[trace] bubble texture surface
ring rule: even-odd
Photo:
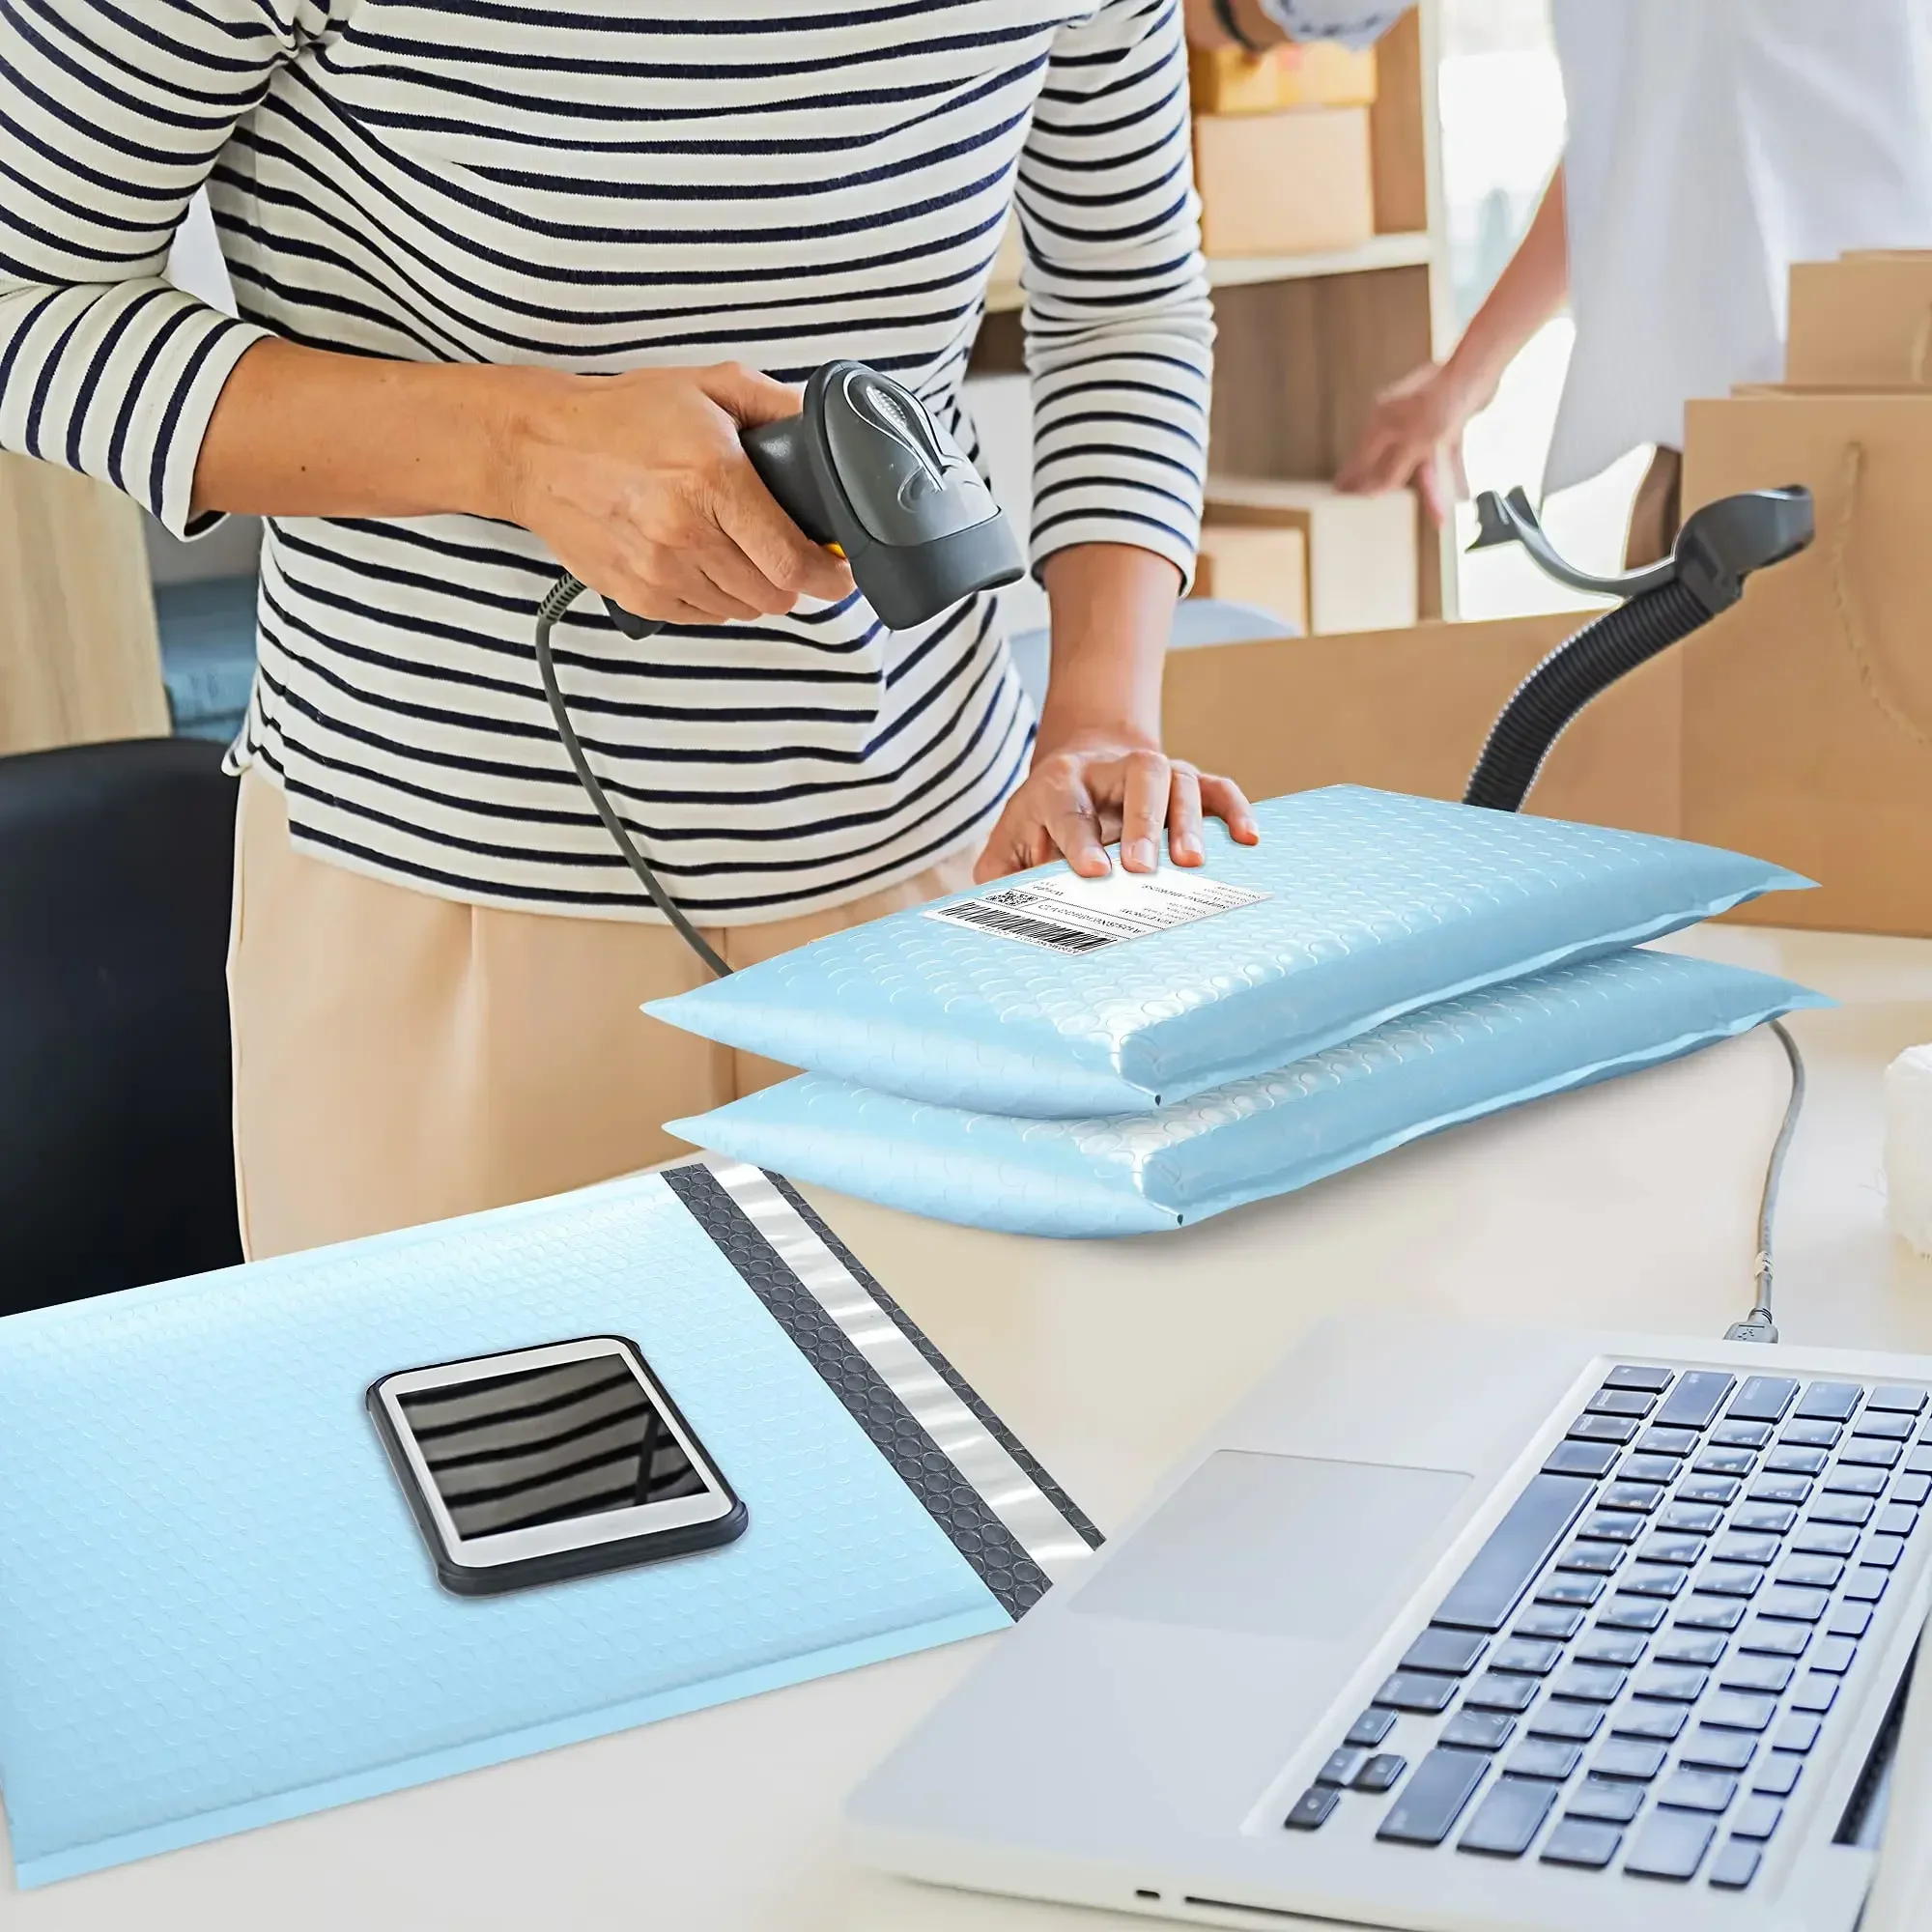
[[[1341,785],[1274,799],[1257,807],[1262,843],[1237,847],[1217,823],[1207,828],[1207,876],[1270,895],[1264,902],[1075,956],[903,912],[836,934],[645,1009],[654,1015],[706,1037],[903,1097],[1009,1114],[1055,1118],[1150,1110],[1241,1076],[1282,1065],[1442,998],[1650,940],[1768,892],[1809,882],[1741,854],[1652,837]],[[1010,879],[954,898],[1006,889]]]
[[[1274,1071],[1249,1077],[1147,1114],[1051,1121],[937,1107],[818,1075],[804,1075],[671,1127],[702,1146],[869,1200],[956,1223],[1024,1234],[1090,1237],[1165,1230],[1298,1187],[1456,1122],[1684,1055],[1789,1010],[1831,1003],[1788,981],[1712,962],[1638,950],[1563,968],[1435,1005]]]
[[[647,1176],[551,1201],[0,1321],[0,1770],[19,1879],[27,1886],[1008,1624],[1005,1610],[660,1178]],[[610,1331],[634,1338],[751,1511],[745,1535],[718,1550],[492,1599],[461,1600],[441,1591],[362,1404],[366,1386],[384,1373],[444,1359]]]

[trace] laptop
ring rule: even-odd
[[[1821,1349],[1384,1322],[1320,1328],[1176,1471],[1136,1522],[1024,1621],[851,1799],[848,1823],[862,1860],[912,1878],[1202,1923],[1253,1927],[1299,1919],[1445,1932],[1664,1932],[1729,1927],[1851,1932],[1873,1885],[1915,1650],[1932,1591],[1932,1359]],[[1898,1831],[1873,1906],[1905,1927],[1923,1904],[1922,1830]],[[1912,1761],[1900,1763],[1921,1827],[1932,1815],[1932,1715]]]

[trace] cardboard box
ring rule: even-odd
[[[1863,253],[1833,262],[1793,264],[1790,272],[1790,316],[1785,373],[1788,384],[1880,389],[1932,386],[1932,253]]]
[[[1324,482],[1210,476],[1207,485],[1206,523],[1208,531],[1242,529],[1298,530],[1304,540],[1307,580],[1303,602],[1307,629],[1313,632],[1378,631],[1415,624],[1418,614],[1418,562],[1416,511],[1413,497],[1406,490],[1376,497],[1344,496]]]
[[[1377,99],[1377,64],[1374,49],[1350,49],[1334,43],[1289,43],[1257,55],[1236,47],[1189,50],[1190,92],[1195,112],[1222,115],[1263,113],[1306,106],[1370,106]]]
[[[1163,741],[1172,754],[1235,778],[1254,799],[1341,781],[1460,800],[1493,721],[1525,674],[1586,621],[1590,613],[1564,613],[1177,650],[1166,661]],[[1681,656],[1672,651],[1619,681],[1577,719],[1554,748],[1524,808],[1537,813],[1674,837],[1681,830]]]
[[[1375,232],[1369,111],[1360,107],[1317,107],[1264,114],[1196,115],[1194,125],[1195,174],[1203,204],[1203,247],[1213,257],[1269,256],[1361,247]]]
[[[1307,542],[1302,528],[1220,526],[1209,524],[1204,527],[1192,595],[1245,605],[1267,612],[1301,631],[1309,629]]]

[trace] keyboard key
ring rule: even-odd
[[[1635,1421],[1620,1417],[1584,1413],[1575,1420],[1567,1433],[1570,1439],[1616,1445],[1628,1444],[1637,1433],[1638,1426]]]
[[[1717,1813],[1726,1810],[1736,1794],[1737,1779],[1719,1772],[1684,1768],[1675,1771],[1659,1791],[1659,1804],[1681,1809]]]
[[[1345,1789],[1350,1787],[1368,1760],[1368,1753],[1358,1748],[1345,1747],[1332,1752],[1317,1774],[1315,1780],[1317,1784]]]
[[[1644,1823],[1625,1860],[1623,1869],[1628,1874],[1684,1882],[1693,1877],[1717,1833],[1711,1819],[1694,1812],[1659,1810]]]
[[[1371,1748],[1380,1745],[1397,1721],[1395,1711],[1386,1709],[1371,1708],[1363,1713],[1350,1727],[1344,1741],[1350,1747]]]
[[[1794,1380],[1781,1378],[1753,1376],[1746,1378],[1726,1411],[1728,1418],[1774,1423],[1780,1419],[1798,1393],[1799,1384]]]
[[[1715,1561],[1706,1567],[1696,1580],[1695,1588],[1700,1594],[1748,1599],[1756,1593],[1763,1579],[1764,1571],[1754,1566]]]
[[[1919,1513],[1917,1509],[1894,1505],[1888,1505],[1879,1511],[1872,1528],[1876,1534],[1909,1537],[1917,1524]]]
[[[1855,1424],[1853,1432],[1855,1437],[1875,1438],[1903,1443],[1911,1441],[1917,1428],[1916,1418],[1908,1415],[1881,1413],[1868,1410]]]
[[[1875,1467],[1889,1470],[1896,1466],[1901,1459],[1902,1451],[1898,1443],[1887,1440],[1857,1437],[1839,1452],[1840,1464]]]
[[[1694,1473],[1701,1476],[1741,1477],[1751,1475],[1758,1460],[1753,1452],[1743,1448],[1714,1447],[1705,1449],[1692,1465]]]
[[[1620,1480],[1655,1487],[1666,1486],[1677,1478],[1681,1471],[1680,1462],[1670,1458],[1634,1453],[1626,1458],[1618,1473]],[[1932,1449],[1927,1449],[1928,1466],[1932,1466]]]
[[[1536,1591],[1535,1602],[1545,1605],[1589,1606],[1600,1599],[1605,1587],[1605,1577],[1571,1573],[1559,1573],[1551,1576],[1541,1584]]]
[[[1856,1639],[1863,1636],[1869,1629],[1872,1617],[1869,1606],[1857,1604],[1847,1604],[1839,1606],[1833,1611],[1824,1627],[1828,1635]]]
[[[1844,1561],[1833,1557],[1811,1555],[1798,1555],[1787,1560],[1777,1573],[1777,1584],[1831,1590],[1841,1580],[1845,1570]]]
[[[1720,1446],[1747,1448],[1761,1450],[1771,1441],[1774,1434],[1772,1427],[1767,1423],[1727,1420],[1715,1425],[1707,1439]]]
[[[1569,1817],[1621,1825],[1629,1824],[1642,1807],[1646,1792],[1640,1783],[1598,1779],[1594,1773],[1565,1800],[1565,1814]]]
[[[1619,1631],[1649,1633],[1656,1631],[1662,1622],[1668,1608],[1662,1601],[1614,1597],[1608,1605],[1598,1613],[1598,1627]]]
[[[1932,1497],[1932,1476],[1918,1473],[1911,1473],[1894,1477],[1888,1493],[1890,1501],[1918,1508]]]
[[[1536,1778],[1559,1782],[1568,1778],[1581,1759],[1581,1748],[1576,1745],[1533,1739],[1521,1744],[1513,1754],[1504,1768],[1507,1776]]]
[[[1605,1576],[1613,1573],[1624,1560],[1625,1550],[1621,1546],[1611,1543],[1574,1543],[1559,1558],[1556,1566],[1559,1571],[1587,1573]]]
[[[1674,1372],[1659,1366],[1624,1363],[1613,1368],[1605,1377],[1605,1386],[1636,1389],[1658,1394],[1669,1387]]]
[[[1608,1704],[1615,1701],[1627,1682],[1628,1672],[1612,1667],[1578,1663],[1570,1666],[1555,1678],[1551,1685],[1551,1696],[1597,1704]]]
[[[1907,1473],[1918,1475],[1932,1475],[1932,1445],[1916,1448],[1908,1458],[1905,1466]]]
[[[1631,1704],[1612,1719],[1612,1736],[1664,1743],[1673,1742],[1682,1731],[1686,1719],[1685,1708],[1675,1705],[1650,1702]]]
[[[1700,1538],[1660,1532],[1647,1537],[1635,1553],[1643,1561],[1687,1567],[1695,1566],[1709,1546]]]
[[[1693,1474],[1684,1478],[1677,1486],[1676,1496],[1679,1501],[1727,1506],[1736,1500],[1742,1489],[1742,1482],[1737,1477],[1704,1474]]]
[[[1835,1446],[1844,1434],[1841,1424],[1821,1420],[1798,1420],[1786,1425],[1780,1435],[1780,1441],[1829,1448]]]
[[[1574,1636],[1583,1624],[1585,1615],[1581,1610],[1546,1606],[1531,1606],[1519,1616],[1512,1629],[1512,1635],[1537,1639],[1565,1641]]]
[[[1714,1560],[1719,1562],[1750,1564],[1762,1567],[1776,1561],[1784,1547],[1779,1538],[1769,1536],[1731,1532],[1718,1539],[1712,1549]]]
[[[1605,1631],[1600,1628],[1577,1645],[1574,1654],[1578,1662],[1608,1664],[1626,1668],[1639,1662],[1646,1648],[1646,1639],[1642,1634]]]
[[[1698,1446],[1698,1435],[1687,1429],[1653,1426],[1646,1429],[1637,1440],[1636,1449],[1639,1454],[1680,1459],[1692,1453]]]
[[[1882,1597],[1889,1581],[1889,1575],[1885,1570],[1860,1564],[1843,1586],[1842,1597],[1848,1603],[1864,1605],[1877,1603]]]
[[[1506,1713],[1480,1709],[1465,1709],[1452,1716],[1436,1742],[1444,1746],[1493,1752],[1507,1743],[1516,1726],[1516,1719]]]
[[[1463,1574],[1433,1620],[1437,1624],[1493,1634],[1501,1630],[1520,1598],[1594,1495],[1594,1485],[1582,1478],[1538,1473],[1529,1482]]]
[[[1618,1461],[1617,1445],[1566,1440],[1555,1447],[1543,1465],[1544,1473],[1584,1477],[1594,1479],[1605,1476]]]
[[[1657,1662],[1706,1667],[1714,1665],[1723,1657],[1727,1647],[1727,1638],[1719,1634],[1686,1634],[1674,1630],[1671,1634],[1656,1643],[1654,1658]]]
[[[1860,1533],[1857,1528],[1845,1525],[1823,1524],[1813,1521],[1806,1524],[1794,1534],[1790,1543],[1791,1548],[1799,1552],[1845,1558],[1851,1555],[1859,1547]]]
[[[1741,1839],[1734,1834],[1726,1843],[1712,1864],[1707,1881],[1712,1887],[1731,1890],[1746,1889],[1754,1877],[1761,1861],[1761,1854],[1757,1846]]]
[[[1656,1401],[1654,1396],[1637,1390],[1604,1387],[1586,1405],[1586,1413],[1640,1418],[1648,1414]]]
[[[1821,1381],[1812,1383],[1805,1391],[1797,1410],[1799,1418],[1830,1420],[1841,1423],[1849,1419],[1857,1409],[1863,1392],[1857,1383]]]
[[[1375,1703],[1392,1709],[1432,1715],[1446,1710],[1455,1697],[1460,1684],[1453,1678],[1398,1671],[1386,1680],[1375,1697]]]
[[[1612,1738],[1597,1753],[1591,1767],[1591,1776],[1648,1783],[1660,1774],[1667,1758],[1664,1747],[1640,1741]]]
[[[1527,1729],[1532,1737],[1580,1744],[1590,1742],[1601,1726],[1604,1717],[1601,1707],[1579,1703],[1548,1703],[1530,1719]]]
[[[1765,1471],[1773,1473],[1791,1473],[1815,1476],[1823,1472],[1831,1460],[1829,1451],[1793,1445],[1779,1445],[1767,1455],[1764,1462]]]
[[[1668,1531],[1710,1536],[1723,1526],[1724,1520],[1722,1508],[1714,1505],[1695,1503],[1674,1502],[1664,1508],[1658,1518],[1659,1527]]]
[[[1736,1386],[1735,1378],[1722,1372],[1692,1371],[1682,1374],[1657,1412],[1656,1422],[1661,1426],[1676,1426],[1701,1431],[1714,1421]]]
[[[1812,1487],[1810,1479],[1797,1476],[1768,1475],[1759,1477],[1750,1489],[1752,1501],[1802,1505],[1808,1499]]]
[[[1556,1790],[1547,1782],[1503,1776],[1487,1794],[1458,1844],[1458,1850],[1496,1857],[1519,1858],[1527,1850],[1555,1802]]]
[[[1901,1538],[1874,1534],[1867,1539],[1860,1553],[1861,1561],[1865,1566],[1885,1570],[1894,1569],[1903,1556],[1905,1545]]]
[[[1487,1773],[1491,1760],[1484,1754],[1439,1747],[1432,1749],[1415,1769],[1377,1831],[1378,1839],[1434,1846],[1442,1843]]]
[[[1381,1753],[1371,1757],[1356,1777],[1353,1788],[1360,1792],[1374,1794],[1385,1793],[1394,1787],[1406,1768],[1406,1759],[1395,1753]]]
[[[1488,1638],[1478,1634],[1433,1626],[1424,1630],[1409,1646],[1402,1658],[1398,1668],[1462,1677],[1470,1671],[1488,1647]]]
[[[1699,1725],[1693,1731],[1690,1739],[1679,1750],[1680,1761],[1687,1765],[1737,1774],[1747,1767],[1757,1747],[1757,1739],[1749,1733],[1720,1730]]]
[[[1662,1485],[1620,1480],[1607,1486],[1600,1499],[1605,1508],[1648,1514],[1661,1504],[1666,1492]]]
[[[1830,1636],[1820,1639],[1809,1660],[1812,1670],[1837,1675],[1847,1672],[1856,1659],[1857,1646],[1850,1638]]]
[[[1656,1665],[1638,1675],[1633,1686],[1633,1696],[1675,1703],[1693,1703],[1701,1696],[1709,1681],[1709,1671],[1690,1666]]]
[[[1763,1594],[1758,1605],[1759,1614],[1769,1618],[1814,1624],[1824,1616],[1830,1605],[1830,1593],[1824,1590],[1777,1585]]]
[[[1861,1527],[1869,1522],[1874,1513],[1874,1505],[1869,1499],[1850,1495],[1827,1495],[1811,1508],[1808,1520],[1819,1523],[1847,1524]]]
[[[1316,1785],[1304,1792],[1292,1808],[1284,1821],[1285,1829],[1312,1831],[1323,1824],[1339,1803],[1340,1794],[1336,1789]]]
[[[1637,1562],[1620,1579],[1619,1590],[1623,1595],[1672,1600],[1681,1593],[1685,1580],[1685,1574],[1679,1569]]]
[[[1867,1409],[1877,1411],[1892,1411],[1916,1416],[1925,1408],[1927,1402],[1927,1391],[1921,1388],[1894,1385],[1886,1385],[1874,1389],[1867,1399]]]
[[[1715,1726],[1763,1733],[1777,1715],[1777,1702],[1774,1697],[1720,1690],[1713,1696],[1700,1715],[1704,1721]]]
[[[1774,1752],[1761,1760],[1749,1778],[1753,1792],[1778,1798],[1788,1797],[1797,1785],[1803,1769],[1803,1759],[1793,1754]]]
[[[1737,1509],[1731,1520],[1734,1530],[1783,1536],[1789,1532],[1798,1520],[1798,1510],[1788,1505],[1747,1504]]]
[[[1823,1489],[1828,1495],[1876,1498],[1882,1495],[1889,1486],[1889,1479],[1886,1470],[1867,1467],[1846,1466],[1841,1463],[1831,1471],[1824,1480]]]
[[[1564,1657],[1561,1644],[1512,1637],[1498,1646],[1491,1661],[1491,1669],[1538,1676],[1547,1675]]]
[[[1781,1818],[1783,1805],[1776,1800],[1754,1795],[1746,1799],[1730,1819],[1730,1829],[1734,1838],[1762,1841],[1772,1837]]]
[[[1517,1675],[1506,1675],[1492,1669],[1484,1673],[1468,1690],[1464,1702],[1472,1709],[1492,1710],[1516,1714],[1524,1711],[1535,1699],[1539,1687],[1535,1679]]]
[[[1627,1545],[1635,1542],[1642,1534],[1646,1526],[1641,1517],[1634,1513],[1600,1510],[1589,1517],[1577,1533],[1580,1539]]]
[[[1741,1655],[1725,1665],[1719,1674],[1719,1681],[1721,1689],[1775,1696],[1782,1693],[1788,1688],[1796,1668],[1790,1662],[1775,1657]]]
[[[1772,1741],[1775,1749],[1801,1754],[1808,1751],[1815,1745],[1822,1724],[1818,1718],[1804,1714],[1794,1714],[1785,1718]]]
[[[1801,1656],[1810,1642],[1811,1633],[1805,1626],[1786,1622],[1767,1621],[1760,1615],[1753,1618],[1738,1641],[1738,1648],[1743,1651],[1789,1659]]]
[[[1596,1870],[1605,1869],[1614,1858],[1621,1843],[1622,1833],[1612,1826],[1566,1818],[1553,1828],[1540,1855],[1541,1861]]]
[[[1727,1633],[1736,1630],[1744,1616],[1746,1606],[1743,1602],[1733,1599],[1693,1596],[1690,1603],[1676,1612],[1675,1623],[1678,1628]]]
[[[1833,1676],[1820,1673],[1814,1670],[1807,1673],[1788,1701],[1788,1708],[1801,1713],[1823,1715],[1833,1707],[1838,1688],[1837,1679]]]

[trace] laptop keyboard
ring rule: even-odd
[[[1289,1830],[1318,1831],[1344,1805],[1378,1807],[1376,1837],[1386,1842],[1738,1890],[1748,1889],[1831,1720],[1840,1689],[1932,1492],[1932,1423],[1925,1389],[1623,1364],[1610,1371],[1284,1821]]]

